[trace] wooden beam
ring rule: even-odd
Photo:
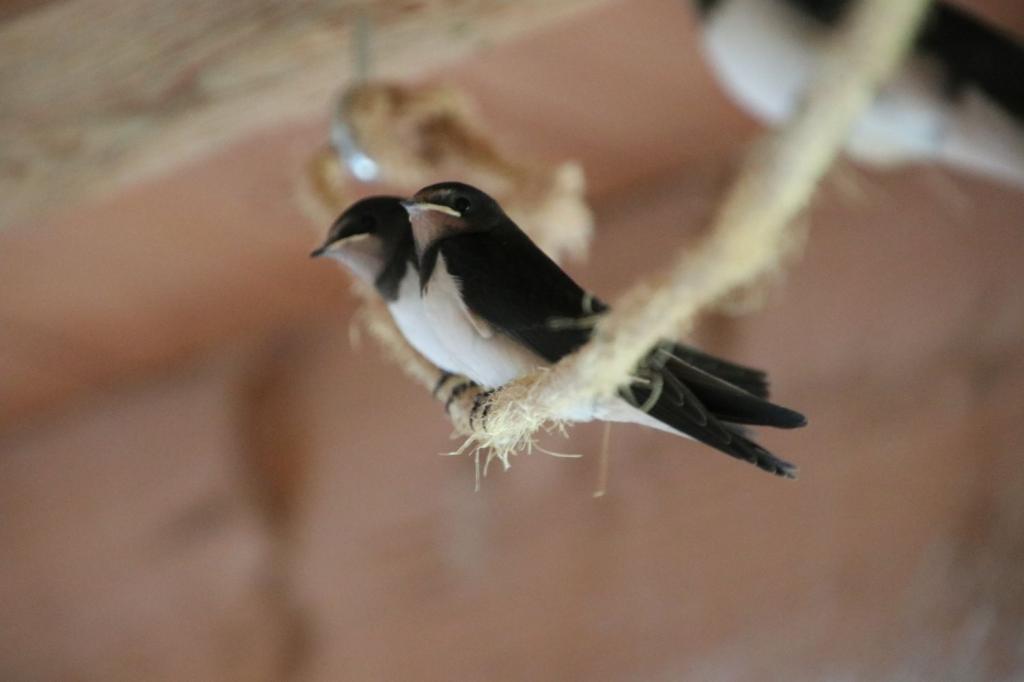
[[[349,319],[352,313],[343,272],[306,256],[323,236],[326,223],[311,225],[299,207],[299,179],[326,138],[322,117],[262,130],[148,183],[140,183],[101,202],[70,207],[54,215],[0,233],[0,431],[92,395],[97,388],[156,372],[215,349],[318,318]],[[605,280],[583,278],[602,293],[615,293],[658,260],[659,249],[643,249],[626,237],[635,218],[659,226],[660,251],[705,223],[733,159],[754,132],[754,124],[719,90],[699,56],[690,8],[678,0],[620,0],[586,13],[549,31],[539,31],[443,69],[441,75],[466,90],[480,106],[488,128],[519,154],[551,160],[580,159],[603,222],[591,262]],[[907,218],[931,226],[964,220],[970,208],[971,235],[987,235],[1014,214],[1014,190],[986,186],[982,181],[916,168],[901,172],[869,175],[867,204],[854,202],[854,212],[877,206],[868,224],[892,209],[884,197],[897,196],[918,211]],[[1020,244],[1004,233],[999,243],[983,253],[963,252],[970,262],[991,262],[992,253],[1018,258]],[[857,299],[870,302],[903,285],[876,278],[877,293]],[[852,210],[838,206],[816,218],[826,226]],[[955,262],[943,269],[968,282],[970,273]],[[809,261],[833,269],[837,261],[827,256]],[[938,327],[926,338],[946,339],[948,330]],[[630,198],[629,209],[617,209],[616,195]],[[61,200],[54,188],[37,200]],[[680,203],[669,205],[657,198],[664,192]],[[152,149],[173,154],[175,150],[152,143]],[[0,181],[5,198],[17,194]],[[894,264],[881,264],[875,270],[888,273]],[[771,347],[777,334],[760,337]],[[223,141],[206,137],[212,149]],[[910,252],[893,252],[897,262]],[[862,254],[851,263],[876,257]],[[0,112],[9,101],[0,95]]]
[[[0,227],[85,194],[107,191],[217,148],[258,128],[327,110],[335,93],[354,78],[353,29],[361,12],[371,20],[374,76],[409,77],[504,39],[556,21],[603,0],[379,0],[359,3],[334,0],[311,0],[301,3],[276,3],[265,0],[238,0],[228,3],[197,3],[186,0],[140,0],[126,5],[118,0],[63,0],[20,12],[0,25],[4,56],[0,71]]]

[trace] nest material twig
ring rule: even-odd
[[[506,468],[510,454],[530,449],[539,429],[557,423],[572,405],[614,395],[642,358],[661,338],[674,336],[689,327],[697,313],[776,268],[787,249],[790,228],[842,147],[849,129],[902,56],[927,6],[929,0],[862,0],[836,39],[797,115],[779,132],[767,136],[753,148],[715,218],[709,235],[698,247],[679,255],[675,265],[659,276],[633,286],[597,324],[594,335],[585,347],[551,367],[536,371],[486,395],[459,382],[443,382],[437,395],[445,403],[457,432],[468,437],[460,451],[486,452],[485,464],[497,457]],[[393,325],[384,306],[372,299],[365,316],[374,335],[409,374],[430,389],[437,385],[440,372],[410,348]]]

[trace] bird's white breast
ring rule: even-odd
[[[443,256],[439,256],[437,264],[422,299],[427,318],[437,337],[457,366],[457,371],[481,385],[491,388],[500,386],[541,366],[549,364],[542,358],[509,337],[495,330],[488,334],[482,327],[487,323],[471,319],[471,315],[462,302],[459,284],[449,273]]]
[[[400,284],[397,299],[387,305],[396,324],[406,339],[418,352],[443,370],[450,372],[462,373],[456,359],[441,342],[430,323],[419,290],[419,275],[409,267]]]

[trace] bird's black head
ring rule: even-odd
[[[403,204],[408,212],[420,270],[421,283],[425,286],[435,266],[441,244],[446,240],[469,234],[477,234],[487,232],[501,225],[509,220],[497,202],[484,192],[467,184],[456,182],[445,182],[428,186],[417,192],[411,200]]]
[[[418,191],[408,205],[414,208],[418,206],[428,212],[432,209],[441,209],[437,211],[457,220],[444,221],[451,227],[458,227],[465,231],[482,231],[507,218],[500,206],[494,199],[481,190],[467,184],[458,182],[444,182],[428,186]]]
[[[400,198],[389,196],[377,196],[360,200],[343,212],[331,226],[324,244],[312,252],[311,257],[327,256],[342,262],[362,280],[373,283],[381,294],[388,300],[393,300],[397,294],[398,286],[407,266],[415,266],[413,243],[408,215]]]

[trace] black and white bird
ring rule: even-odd
[[[537,368],[551,365],[588,342],[596,317],[609,308],[580,287],[522,231],[490,196],[468,185],[450,182],[426,187],[405,205],[410,217],[419,269],[419,291],[424,315],[435,336],[456,365],[455,370],[486,388],[496,388]],[[750,440],[741,425],[762,425],[790,429],[806,424],[802,414],[769,402],[765,373],[719,359],[683,345],[667,342],[654,347],[637,369],[634,380],[615,397],[601,403],[578,405],[560,417],[573,421],[601,420],[636,423],[692,438],[777,475],[794,477],[796,468]]]
[[[857,122],[845,147],[852,158],[870,164],[886,166],[909,162],[935,162],[985,175],[1010,184],[1024,185],[1024,46],[1008,34],[947,3],[936,2],[930,9],[916,39],[912,55]],[[701,12],[703,50],[721,85],[736,102],[767,125],[779,125],[792,115],[825,50],[831,34],[856,0],[697,0]]]
[[[340,215],[330,228],[324,244],[312,252],[311,257],[326,256],[342,263],[359,279],[373,286],[384,300],[395,323],[404,336],[416,350],[446,372],[456,373],[458,363],[437,337],[427,320],[420,295],[420,281],[408,215],[399,197],[377,196],[358,201]]]

